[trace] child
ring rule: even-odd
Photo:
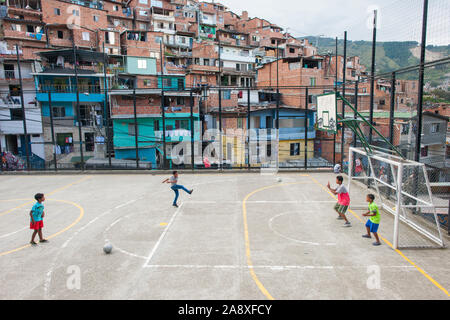
[[[350,197],[347,189],[343,184],[343,180],[344,180],[342,176],[337,176],[336,179],[336,184],[339,186],[335,189],[331,188],[329,181],[327,186],[328,188],[333,194],[338,195],[338,201],[334,208],[335,210],[339,215],[338,219],[341,220],[341,219],[345,220],[344,227],[351,227],[351,224],[347,219],[345,214],[349,206],[350,202]]]
[[[42,233],[43,224],[43,220],[44,216],[45,216],[43,203],[45,200],[44,194],[40,193],[39,193],[35,195],[35,198],[37,202],[32,208],[30,212],[30,219],[31,217],[30,225],[30,229],[34,230],[30,243],[31,245],[35,245],[37,244],[34,240],[37,233],[39,235],[40,243],[44,243],[49,241],[45,239],[44,240]]]
[[[180,185],[177,184],[178,178],[178,173],[177,171],[173,171],[173,176],[172,176],[161,183],[171,183],[171,188],[175,193],[175,198],[173,202],[173,206],[176,207],[178,207],[177,202],[177,200],[179,196],[179,191],[177,190],[181,189],[185,191],[186,193],[191,194],[192,194],[193,190],[187,190],[184,186]]]
[[[369,204],[368,206],[370,210],[362,216],[369,217],[370,217],[366,224],[367,234],[366,234],[361,237],[367,238],[371,238],[370,232],[371,234],[371,232],[375,235],[376,242],[373,243],[374,246],[378,246],[381,245],[379,238],[377,233],[380,221],[380,215],[378,207],[374,202],[375,198],[376,197],[372,194],[368,194],[366,200]]]

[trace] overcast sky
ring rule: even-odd
[[[423,0],[291,0],[223,0],[219,2],[227,6],[233,12],[240,15],[243,10],[247,10],[250,17],[257,17],[264,18],[284,28],[289,28],[289,32],[296,36],[315,35],[320,35],[343,38],[344,30],[348,31],[349,40],[371,40],[372,32],[369,26],[373,11],[377,7],[380,16],[378,37],[378,41],[392,41],[396,40],[409,41],[420,41],[423,6]],[[450,44],[450,0],[429,0],[429,21],[428,44]]]

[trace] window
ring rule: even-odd
[[[64,32],[60,30],[59,31],[58,29],[57,34],[58,39],[63,39],[64,37]]]
[[[163,83],[165,87],[171,87],[172,83],[171,84],[171,79],[163,79]]]
[[[300,154],[300,143],[291,143],[290,146],[290,156],[299,156]]]
[[[90,41],[90,34],[87,32],[82,32],[82,39],[85,41]]]
[[[431,129],[431,133],[439,133],[440,128],[440,124],[438,123],[433,123]]]
[[[189,121],[187,120],[175,120],[175,129],[182,129],[189,130]]]
[[[58,8],[54,8],[54,14],[59,16],[60,15],[61,15],[60,9]]]
[[[237,128],[241,129],[242,127],[243,129],[243,118],[238,118],[237,121]]]
[[[291,53],[295,53],[295,48],[290,48],[289,51]]]
[[[222,99],[226,100],[230,100],[231,98],[231,90],[225,90],[223,91],[222,92]]]
[[[74,16],[79,16],[79,11],[77,10],[73,10],[72,13]]]
[[[210,66],[210,60],[208,59],[204,59],[204,65],[206,66]]]
[[[35,31],[35,27],[31,25],[27,25],[27,32],[34,33]]]
[[[156,36],[155,39],[155,43],[161,43],[162,41],[162,37],[160,36]]]
[[[236,71],[240,71],[241,69],[241,65],[240,64],[236,64]]]
[[[23,113],[21,108],[16,108],[14,109],[10,109],[10,112],[11,120],[23,120]]]
[[[11,30],[16,31],[21,31],[21,25],[17,24],[11,24]]]
[[[271,143],[268,143],[267,145],[266,154],[269,159],[272,155],[272,150]]]
[[[146,69],[147,67],[147,60],[143,60],[141,59],[139,60],[138,61],[138,69]]]
[[[151,80],[147,79],[145,80],[143,80],[144,87],[145,86],[150,87],[151,85]]]
[[[177,97],[177,105],[183,105],[185,104],[185,100],[184,97]]]
[[[428,146],[426,146],[422,148],[421,151],[421,156],[424,157],[428,157]]]
[[[314,77],[310,78],[310,84],[311,86],[315,86],[316,84],[316,79],[317,78]]]
[[[136,127],[134,123],[132,124],[128,124],[128,134],[134,136],[136,135]]]
[[[154,131],[159,131],[160,129],[159,122],[160,121],[156,120],[154,122]]]
[[[52,114],[54,118],[64,118],[66,116],[65,111],[65,107],[54,106],[56,107],[52,107]]]
[[[119,6],[115,5],[113,7],[113,11],[119,11]]]
[[[384,99],[382,100],[380,100],[380,105],[385,105],[386,104]]]
[[[94,22],[98,22],[99,21],[99,17],[95,15],[93,15],[93,20]]]
[[[139,0],[139,3],[144,4],[148,4],[148,0]]]

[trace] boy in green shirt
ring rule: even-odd
[[[372,245],[377,246],[381,245],[377,231],[380,223],[380,215],[378,207],[374,202],[375,198],[376,197],[372,194],[368,194],[366,200],[369,204],[368,203],[369,211],[362,216],[369,217],[369,219],[366,224],[367,234],[366,234],[361,237],[366,238],[371,238],[371,231],[374,235],[376,240]]]

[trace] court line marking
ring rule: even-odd
[[[150,262],[158,248],[160,244],[170,228],[176,217],[181,210],[183,206],[184,203],[182,203],[175,212],[172,216],[167,226],[159,238],[157,242],[154,246],[152,250],[148,256],[143,266],[144,268]]]
[[[46,196],[50,196],[58,192],[66,189],[78,183],[80,183],[91,178],[91,176],[87,176],[80,179],[76,181],[47,193],[45,193]],[[18,209],[25,207],[25,206],[29,205],[35,201],[36,200],[32,199],[16,207],[0,213],[0,217],[12,212]],[[14,199],[10,201],[18,200],[21,200],[19,199]],[[10,200],[0,200],[3,201],[8,201]],[[22,199],[25,200],[29,200],[27,199]]]
[[[83,218],[84,214],[84,210],[81,206],[74,202],[64,200],[48,199],[46,200],[51,201],[53,201],[60,202],[72,205],[79,209],[80,212],[78,217],[71,224],[59,231],[47,237],[47,239],[51,239],[67,231],[77,224]],[[27,244],[18,248],[3,252],[0,253],[0,257],[5,256],[12,253],[17,252],[26,248],[32,247],[31,246],[31,244]]]
[[[250,243],[249,236],[247,216],[247,209],[246,204],[249,198],[257,193],[265,190],[283,186],[288,186],[293,185],[302,184],[302,182],[295,182],[293,183],[282,183],[264,187],[258,189],[248,194],[244,199],[242,203],[243,218],[244,226],[244,230],[246,253],[247,263],[250,274],[255,283],[261,292],[270,300],[275,300],[270,294],[261,282],[254,271],[253,263],[251,257]]]
[[[256,200],[254,201],[247,201],[247,203],[252,204],[297,204],[318,203],[335,203],[335,201],[306,201],[302,200],[284,201],[279,201],[273,200],[275,201],[267,200]],[[238,200],[222,201],[207,200],[203,201],[199,200],[188,200],[184,202],[186,203],[197,204],[221,204],[226,203],[237,204],[241,204],[243,201]]]
[[[8,237],[12,235],[20,232],[27,229],[29,227],[24,227],[16,231],[0,236],[0,240],[2,238],[4,238]]]
[[[273,220],[281,216],[292,214],[298,214],[298,212],[294,211],[288,211],[290,212],[286,212],[276,215],[270,219],[268,224],[271,231],[275,233],[277,235],[287,240],[289,240],[298,243],[310,245],[315,246],[322,246],[320,245],[329,246],[336,246],[336,243],[324,243],[312,242],[300,240],[286,236],[281,233],[277,231],[273,228]],[[307,212],[307,210],[302,210],[302,212]]]
[[[442,291],[449,297],[450,297],[450,293],[440,284],[434,279],[426,272],[420,267],[406,256],[403,252],[397,249],[394,249],[393,245],[386,239],[380,235],[380,238],[390,247],[397,253],[405,260],[414,267],[428,280],[434,285]],[[312,181],[313,181],[317,184],[329,194],[334,198],[337,200],[337,199],[334,194],[333,194],[321,184],[314,178],[310,177]],[[349,209],[348,211],[361,222],[364,223],[364,222],[353,210]]]
[[[314,270],[321,269],[325,270],[346,269],[367,269],[368,266],[325,266],[303,265],[305,266],[297,265],[292,265],[280,266],[272,265],[255,265],[251,266],[245,265],[181,265],[148,265],[144,268],[160,268],[171,269],[175,268],[196,269],[248,269],[252,268],[257,269],[262,269],[281,270],[279,271],[288,270]],[[381,268],[388,269],[414,269],[413,266],[402,265],[404,266],[380,266]]]

